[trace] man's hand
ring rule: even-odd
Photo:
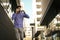
[[[21,12],[25,14],[25,11],[24,10],[20,10],[23,11]]]

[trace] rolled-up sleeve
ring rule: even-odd
[[[29,18],[29,17],[25,12],[24,17]]]
[[[24,11],[24,17],[29,18],[29,17]]]

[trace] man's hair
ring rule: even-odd
[[[20,7],[21,9],[21,6],[16,6],[15,11],[16,13],[16,9]]]
[[[20,7],[21,9],[21,6],[17,6],[16,9]]]

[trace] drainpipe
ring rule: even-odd
[[[29,24],[33,27],[31,27],[32,29],[32,40],[33,40],[33,29],[35,25],[35,23],[34,23]]]

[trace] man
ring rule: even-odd
[[[24,17],[29,18],[29,17],[22,9],[21,11],[21,6],[17,6],[16,8],[16,12],[12,15],[12,20],[14,20],[14,23],[16,34],[18,40],[23,40],[24,33],[23,32],[23,21]]]

